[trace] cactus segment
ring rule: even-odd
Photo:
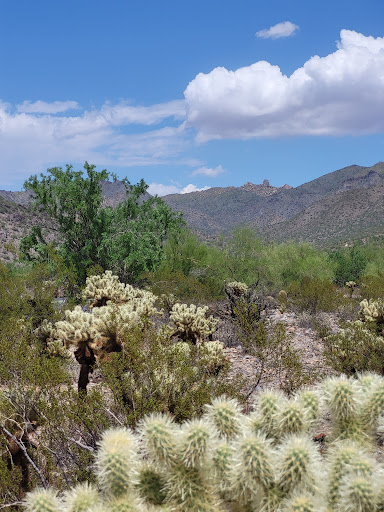
[[[24,506],[27,512],[59,512],[61,509],[61,503],[57,496],[57,492],[56,492],[51,489],[42,489],[38,488],[33,491],[27,494],[26,498],[24,501]]]
[[[91,485],[86,482],[78,485],[71,490],[64,493],[63,502],[64,508],[66,512],[86,512],[90,509],[92,509],[98,504],[99,500],[99,495],[97,489]]]
[[[213,424],[217,430],[220,437],[228,440],[233,439],[240,434],[242,416],[240,412],[239,404],[236,400],[223,397],[220,397],[213,400],[211,405],[206,405],[206,416]]]
[[[125,495],[129,489],[129,485],[134,469],[136,454],[136,441],[129,429],[117,428],[105,432],[100,442],[99,447],[96,464],[100,484],[106,494],[115,498],[119,498]]]

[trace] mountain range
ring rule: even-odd
[[[273,188],[267,179],[261,184],[247,183],[239,187],[217,187],[198,192],[167,195],[162,198],[172,209],[183,212],[187,224],[204,238],[212,238],[221,233],[228,234],[236,225],[248,225],[254,228],[263,236],[271,240],[282,241],[291,240],[312,242],[320,246],[328,246],[353,243],[358,240],[366,240],[384,236],[384,163],[380,162],[370,167],[354,165],[332,172],[294,188],[288,185]],[[11,255],[6,246],[7,242],[17,246],[20,240],[38,220],[38,215],[32,211],[30,192],[12,192],[0,190],[0,237],[3,242],[0,247],[0,258],[11,259]],[[125,198],[125,188],[122,182],[102,182],[104,204],[114,206]]]
[[[370,167],[353,165],[327,174],[295,188],[285,185],[279,188],[271,186],[266,179],[261,186],[248,183],[240,187],[212,188],[204,191],[181,195],[170,195],[163,198],[173,209],[183,211],[188,224],[205,236],[212,236],[220,232],[227,233],[240,224],[252,226],[264,236],[277,241],[282,241],[291,239],[311,242],[321,245],[330,245],[340,243],[351,243],[356,240],[384,234],[384,163],[380,162]]]

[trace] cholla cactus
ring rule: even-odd
[[[61,503],[57,496],[57,492],[50,489],[37,489],[27,495],[24,504],[27,512],[59,512],[61,509]]]
[[[257,401],[252,418],[246,421],[237,403],[223,398],[213,403],[202,417],[177,426],[169,415],[154,414],[144,419],[137,434],[125,429],[115,429],[106,433],[101,442],[96,464],[98,483],[95,487],[82,485],[64,494],[63,502],[51,491],[35,491],[28,496],[26,502],[28,512],[83,512],[87,510],[102,511],[145,511],[149,505],[152,510],[176,510],[180,512],[212,512],[222,510],[237,510],[296,512],[338,512],[342,511],[379,512],[384,510],[384,488],[376,479],[381,469],[374,456],[369,453],[370,444],[362,445],[363,436],[354,436],[355,430],[347,425],[346,429],[356,440],[344,435],[344,440],[333,442],[322,455],[306,428],[297,428],[311,410],[312,417],[317,409],[317,392],[326,394],[324,405],[331,413],[331,426],[335,438],[340,432],[340,425],[355,421],[360,432],[366,429],[366,440],[377,421],[368,421],[368,417],[378,418],[382,412],[384,379],[369,375],[353,380],[344,378],[328,379],[316,390],[307,390],[291,400],[268,391]],[[256,419],[262,419],[262,410],[270,416],[264,425],[265,433]],[[295,427],[287,429],[294,433],[283,431],[282,422]],[[274,435],[267,436],[266,425]]]
[[[222,343],[218,341],[213,341],[202,344],[200,348],[200,355],[202,363],[204,364],[207,372],[212,375],[217,375],[227,362],[227,360],[224,351],[224,347]]]
[[[279,412],[285,403],[285,398],[283,394],[275,391],[263,391],[258,394],[254,412],[250,415],[250,429],[254,432],[259,432],[265,435],[268,439],[272,439],[276,440],[279,434],[278,419]]]
[[[249,290],[246,284],[241,282],[233,281],[234,282],[225,283],[225,291],[229,301],[232,316],[235,316],[235,309],[239,301],[243,301],[244,303],[248,303],[248,298]]]
[[[47,342],[46,353],[51,357],[59,357],[63,359],[68,359],[71,357],[71,353],[66,349],[64,344],[62,340],[58,339],[54,339],[56,340],[49,341]]]
[[[64,341],[58,337],[58,334],[56,328],[52,323],[45,319],[44,319],[40,326],[34,331],[38,338],[42,343],[48,356],[53,357],[60,357],[64,359],[70,358],[71,356],[70,352],[66,349]]]
[[[353,476],[348,479],[344,485],[342,495],[340,499],[340,509],[349,512],[353,512],[357,511],[362,512],[376,512],[376,498],[372,483],[372,479],[360,476]]]
[[[285,500],[282,505],[282,511],[287,512],[322,512],[326,510],[324,504],[318,502],[317,498],[309,493],[303,492],[305,493],[298,493],[294,495],[289,499]]]
[[[41,336],[46,336],[52,332],[57,339],[64,339],[65,345],[75,345],[75,356],[81,367],[78,386],[79,390],[86,391],[90,373],[96,361],[104,358],[107,354],[121,350],[125,334],[134,327],[143,328],[149,324],[151,317],[162,314],[154,305],[156,298],[152,293],[136,289],[129,285],[125,285],[119,282],[117,276],[113,276],[108,270],[103,276],[94,276],[87,279],[87,285],[84,292],[84,297],[92,297],[99,301],[98,305],[103,307],[94,307],[91,314],[84,312],[79,305],[72,311],[65,311],[65,320],[56,323],[55,328],[44,324],[41,329]]]
[[[345,283],[345,286],[348,288],[350,297],[352,297],[354,291],[357,286],[357,283],[353,281],[349,281]]]
[[[124,284],[120,282],[118,276],[114,275],[108,270],[102,275],[96,275],[87,278],[85,287],[82,294],[83,300],[94,299],[93,307],[105,306],[108,301],[119,303],[129,302],[135,299],[140,299],[144,298],[155,301],[156,297],[150,292],[138,289],[128,284]]]
[[[232,282],[226,283],[225,287],[227,291],[227,293],[230,293],[237,297],[245,296],[246,295],[248,291],[248,287],[245,283],[241,282],[234,281]]]
[[[93,486],[86,482],[78,485],[71,490],[64,493],[63,500],[63,508],[68,512],[86,512],[90,509],[95,507],[99,502],[99,495],[97,489]]]
[[[50,341],[54,339],[55,339],[56,335],[55,328],[53,324],[46,319],[44,319],[42,323],[40,325],[34,332],[39,340],[44,344],[46,344]]]
[[[95,326],[94,321],[95,317],[92,315],[82,310],[81,306],[76,306],[73,312],[69,310],[65,311],[65,320],[56,323],[56,334],[59,339],[64,339],[67,344],[73,344],[78,346],[82,343],[86,343],[90,340],[94,340],[100,334]]]
[[[343,377],[332,378],[327,381],[325,388],[325,397],[334,422],[334,433],[338,439],[354,439],[358,441],[362,441],[365,434],[360,421],[359,414],[359,391],[357,382]]]
[[[173,334],[178,336],[185,341],[190,341],[195,344],[202,342],[205,337],[214,332],[219,321],[210,316],[206,319],[207,306],[203,307],[197,307],[194,305],[181,304],[177,303],[173,307],[170,314],[171,325],[175,327]]]
[[[159,299],[161,304],[169,314],[173,307],[177,302],[177,300],[175,295],[171,293],[167,293],[169,294],[161,294]]]
[[[120,498],[132,490],[132,478],[134,474],[136,454],[137,454],[136,439],[128,429],[120,428],[116,428],[105,432],[101,440],[96,462],[99,481],[105,495],[115,498]]]
[[[370,322],[374,322],[379,325],[384,324],[384,300],[380,299],[375,300],[371,299],[369,301],[365,299],[360,304],[360,309],[359,313],[360,317],[363,321]]]
[[[212,422],[218,433],[219,437],[228,440],[232,440],[240,434],[241,430],[241,425],[243,418],[242,414],[240,412],[240,407],[238,403],[235,399],[228,399],[225,397],[220,397],[213,400],[211,404],[206,406],[206,416],[208,420]]]

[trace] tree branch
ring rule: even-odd
[[[47,483],[44,477],[41,472],[32,459],[29,455],[25,446],[25,445],[12,434],[2,425],[0,427],[4,434],[5,434],[15,442],[20,449],[21,449],[28,461],[31,465],[38,475],[44,488],[48,487],[47,486]]]

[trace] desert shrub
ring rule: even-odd
[[[212,398],[226,393],[233,396],[240,396],[240,382],[230,382],[228,378],[229,364],[225,357],[222,346],[217,342],[207,342],[199,346],[180,341],[175,343],[166,332],[159,332],[154,329],[134,330],[126,334],[123,352],[113,354],[101,363],[101,367],[104,381],[110,388],[116,403],[124,409],[127,423],[134,426],[148,412],[172,413],[178,422],[201,414],[204,407]]]
[[[262,278],[266,283],[268,289],[276,293],[282,289],[288,290],[289,285],[296,282],[300,282],[307,278],[312,279],[325,280],[333,278],[333,268],[326,254],[310,244],[289,242],[280,244],[271,244],[265,247],[262,260]]]
[[[335,285],[327,279],[313,278],[306,277],[300,282],[296,282],[290,285],[288,289],[288,294],[292,307],[299,312],[307,311],[314,314],[320,311],[330,312],[335,310],[345,302],[342,293],[338,291]]]
[[[360,281],[359,291],[360,295],[363,299],[378,298],[384,298],[384,272],[379,270],[374,274],[367,274],[362,277]]]
[[[267,329],[266,321],[260,320],[256,304],[249,305],[244,301],[239,301],[234,309],[235,319],[239,340],[244,348],[245,352],[257,358],[254,365],[255,373],[249,386],[248,397],[261,385],[268,381],[268,377],[272,376],[278,382],[279,386],[287,392],[292,393],[316,376],[309,374],[302,361],[299,352],[293,347],[292,339],[286,332],[284,324],[278,323]]]
[[[267,245],[252,227],[242,226],[238,226],[233,231],[231,236],[223,247],[224,261],[217,260],[219,264],[224,264],[225,274],[222,278],[233,281],[245,282],[248,285],[258,282],[263,271],[263,258]]]
[[[360,321],[346,322],[338,333],[330,335],[324,338],[325,350],[324,355],[328,364],[337,371],[348,375],[352,375],[366,371],[372,371],[384,375],[384,338],[377,335],[376,330],[372,325],[368,325]]]
[[[158,296],[171,294],[175,296],[176,301],[183,302],[193,302],[199,304],[216,299],[222,293],[218,293],[215,286],[212,287],[210,282],[200,276],[190,275],[186,275],[180,271],[172,271],[162,268],[154,273],[146,274],[146,278],[150,288],[153,293]]]
[[[277,297],[278,306],[281,313],[283,313],[287,310],[288,304],[288,295],[286,291],[282,289],[278,292]]]
[[[299,326],[305,329],[310,329],[316,332],[317,335],[322,339],[327,336],[331,334],[332,328],[332,323],[329,314],[322,312],[318,312],[315,316],[307,311],[304,311],[298,315],[298,322]]]

